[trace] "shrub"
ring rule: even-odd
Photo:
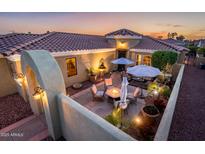
[[[157,90],[158,91],[159,86],[157,82],[152,82],[148,85],[147,90],[149,95],[150,94],[151,95],[154,90]]]
[[[202,54],[205,55],[205,48],[198,48],[197,51],[198,54]]]
[[[197,51],[198,51],[198,47],[196,46],[188,46],[189,51],[190,49],[189,53],[192,54],[196,55]]]
[[[87,69],[88,75],[91,75],[92,76],[97,74],[97,70],[92,67],[91,67]]]
[[[178,55],[176,52],[168,51],[156,51],[156,52],[152,54],[152,66],[159,68],[161,70],[163,70],[167,64],[169,64],[174,65],[172,64],[176,63]]]
[[[171,93],[171,89],[167,86],[162,86],[160,89],[160,93],[164,98],[168,99]]]
[[[118,127],[119,126],[121,125],[122,121],[122,109],[118,108],[115,108],[110,115],[107,115],[104,119],[106,120],[113,125]]]

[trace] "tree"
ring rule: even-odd
[[[198,54],[203,54],[203,57],[205,57],[205,48],[198,48],[197,51]]]
[[[167,38],[171,38],[171,34],[170,31],[167,35]]]
[[[188,45],[189,51],[190,49],[189,54],[193,55],[197,55],[196,54],[198,50],[198,47],[191,45],[193,46],[189,46]]]
[[[174,39],[178,34],[175,32],[169,32],[167,35],[168,38],[170,39],[170,38]]]
[[[167,64],[174,65],[172,64],[176,63],[178,55],[176,52],[170,51],[156,51],[156,52],[152,54],[152,66],[159,68],[161,70],[163,70]]]
[[[183,41],[185,38],[183,35],[179,35],[179,36],[175,38],[178,40]]]
[[[163,36],[159,36],[156,38],[161,39],[163,38]]]

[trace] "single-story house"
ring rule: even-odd
[[[197,47],[201,48],[205,48],[205,39],[202,39],[198,41]]]
[[[173,51],[179,53],[179,61],[182,61],[185,54],[188,50],[187,48],[171,44],[164,41],[153,38],[149,36],[145,36],[127,29],[121,29],[116,31],[109,33],[104,36],[59,32],[50,32],[43,34],[35,34],[13,33],[0,36],[0,78],[1,76],[0,85],[0,97],[17,92],[15,80],[16,76],[21,73],[21,61],[20,57],[21,53],[27,50],[36,50],[36,52],[40,52],[40,50],[48,50],[54,57],[58,63],[61,69],[63,74],[66,87],[70,86],[76,82],[81,82],[87,80],[88,76],[86,70],[92,67],[97,70],[102,60],[103,60],[107,71],[113,69],[113,65],[111,64],[111,60],[120,57],[126,57],[131,59],[137,63],[135,64],[140,64],[151,65],[151,57],[154,52],[160,50],[165,51]]]
[[[166,43],[173,44],[179,46],[185,47],[186,46],[186,42],[181,40],[177,40],[172,38],[167,38],[169,39],[163,39],[163,41],[168,42]]]

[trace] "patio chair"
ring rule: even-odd
[[[93,84],[91,88],[91,91],[93,96],[93,100],[98,99],[105,99],[103,98],[104,96],[104,91],[101,91],[97,90],[97,88],[95,84]]]
[[[127,97],[130,101],[130,103],[137,103],[137,99],[140,95],[141,97],[142,92],[141,88],[137,87],[137,89],[136,87],[133,93],[128,93]]]
[[[113,78],[107,78],[109,79],[105,79],[104,82],[105,91],[104,91],[105,93],[108,88],[113,86],[112,79]]]

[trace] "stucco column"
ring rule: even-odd
[[[54,138],[52,139],[57,139],[62,136],[60,124],[60,121],[57,100],[57,95],[63,93],[61,94],[66,94],[65,86],[63,76],[61,70],[56,61],[49,52],[48,52],[44,50],[33,50],[29,51],[25,51],[22,53],[21,60],[21,64],[23,73],[26,75],[26,80],[29,81],[27,86],[31,89],[27,91],[30,98],[32,98],[35,86],[40,86],[43,90],[44,95],[40,98],[43,102],[43,108],[45,113],[49,134]],[[40,106],[36,105],[35,108],[36,108]],[[34,100],[30,99],[30,102]],[[34,104],[38,102],[32,102]]]
[[[141,56],[141,64],[144,64],[143,59],[144,59],[144,55],[142,53]]]

